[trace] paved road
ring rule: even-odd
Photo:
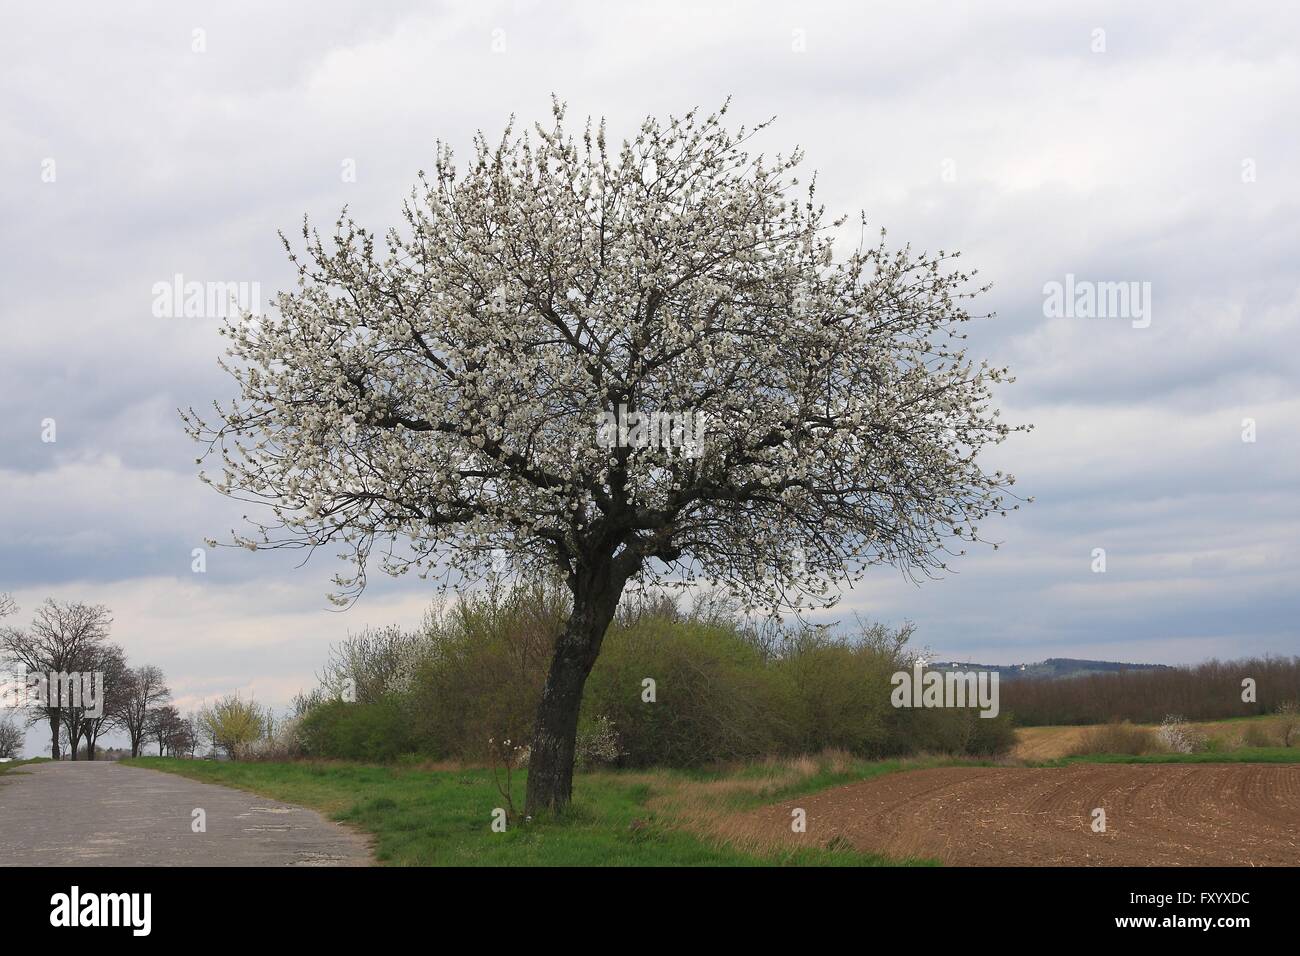
[[[107,761],[62,761],[25,766],[0,776],[0,866],[357,866],[371,862],[363,838],[307,809],[266,799],[243,791]],[[206,833],[192,832],[192,813],[198,807],[206,812]]]

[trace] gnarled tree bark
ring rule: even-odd
[[[532,817],[544,812],[559,813],[571,802],[577,727],[585,683],[598,656],[606,631],[614,616],[627,576],[612,560],[605,560],[593,569],[580,571],[569,579],[574,601],[573,612],[557,641],[538,710],[529,760],[525,806],[525,815]]]

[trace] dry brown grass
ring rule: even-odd
[[[620,773],[620,781],[646,784],[653,790],[647,808],[705,840],[756,854],[789,853],[790,843],[761,824],[747,809],[781,800],[809,785],[812,779],[829,775],[866,778],[880,774],[882,767],[910,770],[955,762],[948,756],[921,755],[884,762],[868,762],[842,751],[831,750],[815,755],[773,758],[725,769],[733,771],[718,779],[694,780],[663,771],[645,771],[635,774]],[[910,836],[891,845],[887,855],[900,859],[922,855],[919,841],[909,845]]]
[[[1017,732],[1017,743],[1010,754],[1014,759],[1025,761],[1043,761],[1083,753],[1106,752],[1091,750],[1078,750],[1084,743],[1085,737],[1103,725],[1086,726],[1050,726],[1019,728]],[[1241,747],[1281,746],[1280,718],[1199,722],[1194,725],[1206,738],[1217,741],[1221,749],[1232,750]],[[1155,731],[1158,725],[1128,724],[1131,728]]]
[[[1045,726],[1020,728],[1016,732],[1017,742],[1010,755],[1016,759],[1028,761],[1050,760],[1065,756],[1081,739],[1088,728],[1081,726]]]
[[[830,750],[820,754],[794,757],[773,757],[757,762],[719,768],[725,774],[715,779],[693,779],[670,770],[655,769],[617,772],[620,784],[645,785],[651,790],[646,809],[706,839],[731,845],[736,838],[742,838],[742,846],[754,848],[759,845],[743,839],[746,834],[733,832],[726,824],[736,813],[738,804],[769,802],[823,774],[848,774],[856,767],[864,767],[866,763],[843,751]]]
[[[1140,755],[1160,752],[1164,750],[1157,738],[1156,731],[1148,727],[1135,725],[1125,721],[1086,728],[1067,753],[1072,756],[1095,754],[1117,754]]]
[[[1250,722],[1241,732],[1241,744],[1250,747],[1273,747],[1282,746],[1281,736],[1276,726],[1268,722]]]

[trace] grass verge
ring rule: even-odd
[[[341,822],[354,825],[372,836],[375,856],[382,864],[417,866],[541,865],[732,866],[810,865],[820,866],[924,865],[933,861],[890,859],[847,847],[741,850],[710,834],[702,806],[723,813],[919,765],[897,761],[870,764],[833,755],[829,758],[769,762],[710,774],[681,771],[608,771],[579,774],[575,781],[575,802],[562,820],[514,824],[501,834],[491,831],[492,811],[506,804],[488,769],[455,770],[332,762],[236,763],[149,757],[126,760],[122,763],[179,774],[199,781],[235,787],[286,802],[312,807]],[[522,804],[523,774],[515,779],[516,806]]]
[[[1060,767],[1076,763],[1115,763],[1119,764],[1162,763],[1218,764],[1231,763],[1258,763],[1289,764],[1300,763],[1300,748],[1270,747],[1244,747],[1233,750],[1220,752],[1140,754],[1093,754],[1064,757],[1051,760],[1025,762],[1028,767]]]

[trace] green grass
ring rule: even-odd
[[[575,802],[563,819],[510,825],[506,833],[491,832],[492,810],[505,804],[489,769],[431,770],[408,766],[382,766],[337,762],[256,763],[199,761],[146,757],[122,762],[174,773],[202,781],[236,787],[283,801],[312,807],[343,823],[354,825],[373,837],[375,857],[383,864],[422,866],[536,865],[739,866],[791,865],[844,866],[925,864],[931,861],[896,861],[846,848],[805,848],[761,854],[747,852],[689,833],[647,805],[656,794],[726,776],[678,771],[581,773],[575,781]],[[781,787],[765,792],[759,804],[904,768],[898,761],[885,764],[855,766],[843,773],[819,773],[796,787]],[[516,806],[522,806],[523,774],[514,783]],[[732,800],[739,809],[751,802],[746,797]],[[764,773],[762,765],[741,773]]]
[[[0,763],[0,776],[16,768],[37,763],[48,762],[51,758],[37,757],[10,761],[5,763]]]
[[[1172,753],[1136,755],[1114,754],[1093,754],[1065,757],[1047,761],[1027,762],[1028,767],[1060,767],[1075,763],[1112,763],[1125,764],[1148,763],[1183,763],[1200,764],[1233,763],[1268,763],[1281,764],[1300,763],[1300,748],[1270,747],[1243,747],[1216,752],[1201,752],[1188,754]]]

